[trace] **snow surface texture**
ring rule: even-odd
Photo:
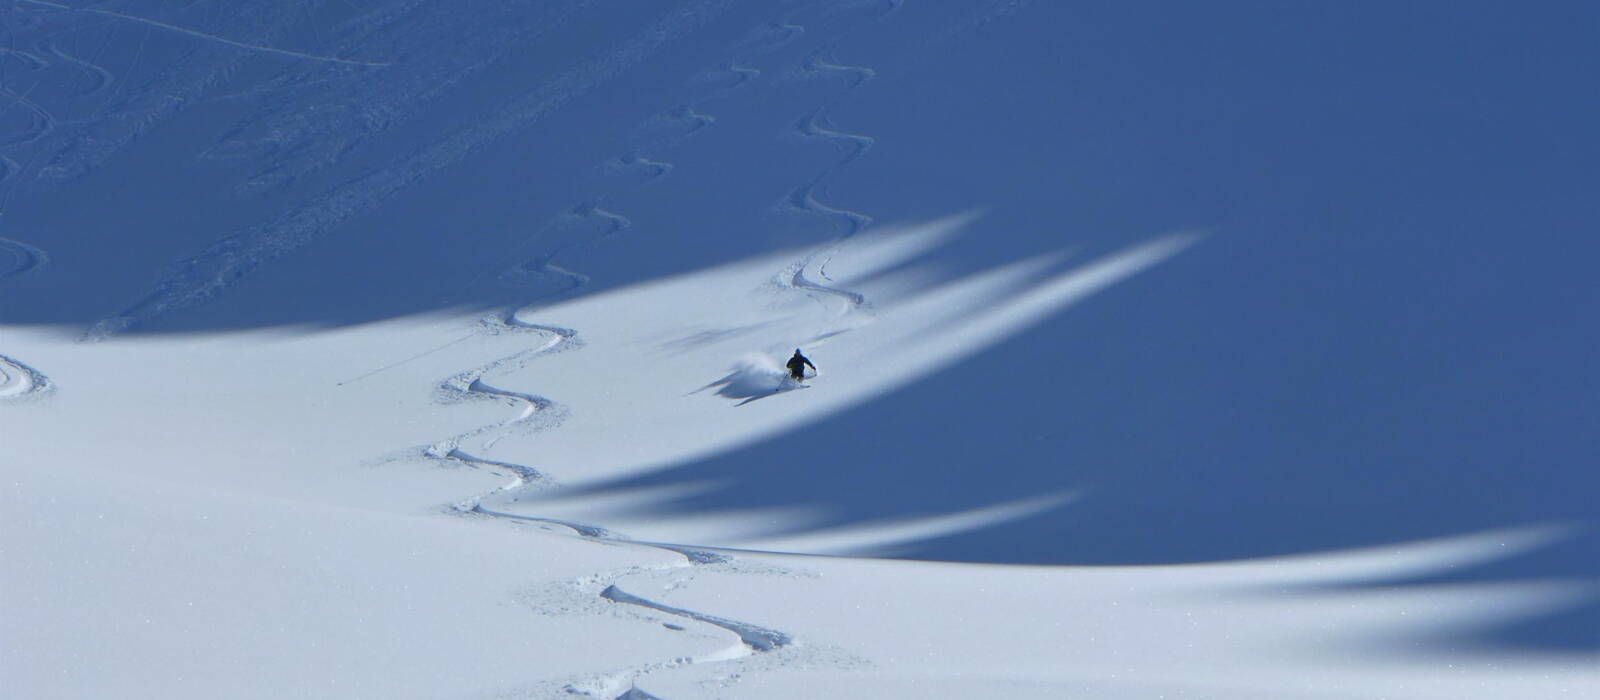
[[[1595,531],[1596,311],[1590,276],[1596,155],[1591,131],[1594,7],[1272,7],[865,0],[609,4],[577,0],[364,0],[310,3],[3,0],[0,27],[0,686],[7,697],[847,697],[1544,698],[1600,695],[1600,538]],[[797,384],[781,364],[798,346],[819,369]]]

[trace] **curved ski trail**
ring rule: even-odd
[[[0,354],[0,402],[7,402],[48,393],[55,387],[48,377],[22,362]]]
[[[540,84],[488,116],[465,125],[385,165],[308,198],[304,203],[266,220],[241,228],[199,251],[168,266],[144,295],[91,326],[83,337],[89,341],[103,340],[158,317],[207,303],[266,266],[326,236],[342,224],[445,170],[500,138],[533,125],[576,98],[591,91],[722,13],[732,4],[721,0],[686,0],[677,9],[612,46],[602,54],[583,61]]]
[[[874,224],[874,219],[865,213],[825,203],[820,196],[837,174],[865,155],[876,142],[872,136],[842,131],[832,126],[828,118],[829,112],[878,74],[870,67],[843,64],[828,58],[842,41],[857,29],[879,23],[898,11],[904,3],[897,0],[889,0],[886,9],[853,30],[845,32],[823,46],[807,54],[801,63],[801,70],[809,75],[842,74],[853,78],[842,94],[802,116],[795,124],[795,130],[801,137],[826,140],[845,147],[842,157],[790,192],[780,205],[781,209],[834,220],[837,233],[832,243],[810,254],[786,268],[775,280],[780,286],[802,292],[821,302],[820,296],[830,296],[844,301],[839,317],[870,310],[870,304],[861,293],[824,284],[806,273],[814,268],[817,279],[832,282],[826,268],[843,244]],[[794,24],[787,18],[785,24]]]
[[[513,480],[499,488],[454,504],[450,509],[464,515],[487,517],[513,522],[530,522],[563,527],[586,539],[658,549],[676,553],[684,559],[668,569],[729,563],[732,557],[677,545],[635,542],[623,535],[582,523],[501,512],[485,507],[484,501],[492,497],[514,498],[517,492],[530,488],[555,484],[549,476],[534,467],[476,456],[462,449],[465,441],[529,424],[542,430],[559,424],[566,410],[547,398],[531,393],[494,387],[484,380],[485,375],[519,368],[536,356],[582,347],[582,341],[574,330],[530,323],[519,318],[520,308],[489,327],[546,333],[547,339],[537,346],[457,374],[441,382],[440,389],[446,396],[488,398],[522,406],[517,414],[505,420],[446,438],[421,449],[423,458],[506,472]],[[723,629],[738,637],[739,644],[702,657],[682,657],[600,676],[598,689],[619,689],[624,681],[631,687],[638,678],[652,672],[694,664],[725,661],[778,649],[794,641],[790,635],[758,625],[663,604],[624,590],[622,578],[649,570],[631,569],[607,575],[602,573],[591,577],[604,586],[595,596],[610,603],[646,609]],[[584,682],[572,682],[563,687],[568,693],[587,693]],[[484,443],[490,447],[498,436]]]
[[[12,402],[49,393],[54,390],[54,384],[45,374],[20,361],[0,354],[0,402]],[[37,273],[49,265],[49,257],[41,248],[0,236],[0,261],[11,258],[9,267],[0,267],[0,282]]]
[[[0,281],[16,277],[20,277],[38,272],[48,265],[50,260],[49,256],[41,249],[25,243],[0,236],[0,260],[9,257],[14,261],[7,267],[0,267]]]

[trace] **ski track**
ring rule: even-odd
[[[0,281],[37,273],[49,264],[49,256],[42,250],[34,246],[8,238],[0,237],[0,261],[9,258],[14,261],[7,267],[0,267]]]
[[[62,50],[52,41],[45,45],[46,50],[59,59],[65,62],[79,67],[93,76],[93,80],[89,88],[71,97],[86,97],[100,92],[110,86],[114,80],[112,73],[99,65],[72,55]]]
[[[870,216],[854,211],[828,206],[818,200],[817,193],[834,175],[862,157],[875,144],[875,139],[869,136],[842,132],[827,126],[827,107],[820,107],[797,122],[796,129],[803,136],[834,141],[846,145],[845,156],[790,194],[788,204],[792,209],[817,214],[843,222],[843,230],[839,238],[848,238],[869,227],[874,222]]]
[[[90,173],[149,131],[198,103],[205,92],[234,76],[246,61],[272,47],[250,42],[265,42],[282,31],[290,23],[300,21],[293,5],[277,3],[240,7],[225,16],[219,11],[209,24],[219,25],[207,32],[96,8],[76,8],[39,0],[22,0],[15,7],[50,16],[46,21],[60,26],[38,32],[46,37],[37,48],[59,59],[58,63],[89,74],[91,79],[86,88],[64,98],[82,98],[107,93],[100,103],[88,108],[91,115],[71,121],[57,121],[59,128],[26,141],[34,148],[24,172],[31,171],[34,159],[42,161],[32,180],[66,182]],[[63,51],[47,38],[102,24],[143,26],[145,33],[139,44],[139,57],[152,32],[205,38],[204,42],[153,70],[154,74],[128,87],[135,66],[129,66],[121,77],[101,65],[101,58],[115,35],[115,25],[92,55],[85,59]],[[70,17],[95,17],[95,24],[71,23]],[[244,39],[224,38],[218,32],[224,31]],[[51,75],[52,85],[61,86],[59,78]]]
[[[491,334],[506,332],[530,332],[544,336],[544,341],[539,345],[459,373],[441,382],[438,388],[441,400],[445,402],[483,398],[504,402],[521,409],[517,415],[500,423],[484,426],[437,441],[423,450],[424,456],[434,459],[447,459],[475,464],[494,465],[500,464],[474,458],[464,459],[461,450],[462,442],[494,432],[524,425],[541,428],[555,427],[564,419],[567,409],[546,398],[532,394],[493,387],[483,380],[485,376],[494,373],[509,373],[521,368],[531,359],[539,355],[581,347],[583,343],[574,330],[531,324],[520,321],[514,312],[498,320],[486,321],[485,325]],[[516,476],[539,476],[535,470],[524,474],[519,472]]]
[[[0,403],[13,402],[46,394],[54,390],[54,385],[46,375],[19,361],[0,354]]]
[[[329,56],[323,56],[243,42],[147,18],[96,8],[83,8],[73,7],[43,0],[18,0],[22,2],[72,12],[89,13],[129,21],[172,32],[215,42],[247,50],[285,56],[293,58],[313,60],[362,67],[383,67],[391,64],[352,60]]]
[[[630,594],[613,584],[601,592],[601,597],[615,602],[634,605],[706,623],[729,631],[738,636],[742,644],[752,652],[769,652],[790,644],[794,641],[792,636],[776,630],[667,605]]]
[[[45,374],[18,360],[0,354],[0,403],[16,402],[26,398],[42,396],[54,391],[54,384]],[[0,236],[0,265],[9,257],[12,261],[8,267],[0,267],[0,282],[37,273],[49,265],[49,257],[44,251],[34,246]]]
[[[843,230],[832,245],[816,252],[797,262],[779,278],[780,284],[789,288],[841,298],[847,303],[840,315],[868,307],[867,302],[862,294],[820,283],[807,276],[806,271],[814,267],[822,279],[831,281],[826,274],[826,265],[845,241],[871,226],[873,219],[867,214],[830,206],[819,201],[816,194],[836,173],[864,155],[875,141],[869,136],[841,132],[824,126],[826,107],[819,107],[800,121],[796,129],[805,136],[832,140],[847,144],[846,155],[805,184],[793,191],[787,201],[788,208],[794,211],[827,217],[843,224]]]
[[[28,51],[11,47],[0,47],[0,55],[14,57],[24,64],[33,64],[30,66],[24,66],[35,70],[46,68],[49,64],[44,59],[35,54]]]
[[[763,54],[775,52],[798,40],[805,32],[805,28],[786,19],[770,22],[747,33],[744,38],[735,43],[734,48],[740,52]]]
[[[973,31],[977,31],[994,22],[1009,16],[1027,6],[1032,0],[998,0],[988,9],[975,18],[952,29],[942,40],[947,40]]]
[[[716,120],[713,116],[697,111],[694,104],[676,109],[673,113],[659,119],[652,126],[656,128],[665,127],[679,132],[662,136],[604,163],[601,168],[603,172],[618,173],[645,168],[651,171],[643,183],[654,182],[670,174],[675,167],[672,163],[646,156],[645,152],[654,152],[685,140],[704,129],[714,124]]]
[[[557,264],[555,260],[567,252],[608,239],[631,227],[632,223],[628,218],[602,208],[594,201],[578,204],[544,224],[527,237],[531,241],[540,241],[561,230],[595,225],[594,233],[565,243],[506,268],[497,271],[492,265],[486,265],[448,298],[452,301],[458,300],[492,273],[497,281],[506,286],[531,288],[540,290],[537,296],[528,298],[525,302],[547,301],[571,295],[590,281],[588,276]],[[553,289],[546,288],[550,279],[558,280]]]
[[[868,67],[842,64],[827,58],[845,38],[862,28],[880,23],[899,10],[904,3],[900,0],[888,0],[885,9],[864,23],[835,37],[824,45],[808,53],[801,63],[802,74],[813,76],[836,74],[849,77],[850,81],[842,94],[802,116],[795,124],[795,130],[801,137],[825,140],[843,146],[844,156],[792,191],[779,205],[779,209],[805,215],[822,217],[833,221],[838,232],[832,244],[812,253],[790,265],[773,280],[781,287],[804,293],[821,303],[823,297],[833,297],[844,301],[838,315],[845,316],[859,312],[870,312],[872,306],[861,293],[829,285],[812,278],[807,272],[813,270],[821,280],[831,282],[826,267],[844,243],[873,224],[873,218],[865,213],[827,204],[819,196],[838,173],[865,155],[876,142],[871,136],[846,132],[832,127],[828,119],[828,113],[876,76],[876,71]],[[794,25],[791,18],[784,20],[783,24]]]
[[[0,97],[9,101],[4,110],[0,110],[1,118],[13,107],[20,106],[33,114],[29,127],[19,136],[0,144],[0,148],[14,148],[35,143],[57,130],[57,121],[54,115],[36,102],[28,98],[31,93],[43,81],[37,81],[26,92],[20,93],[0,86]]]
[[[483,380],[486,375],[515,371],[534,358],[547,354],[581,348],[584,344],[575,330],[522,321],[520,308],[489,324],[492,332],[523,332],[543,334],[544,340],[533,347],[449,377],[438,386],[446,400],[468,398],[503,401],[521,410],[510,418],[446,438],[418,450],[424,459],[504,472],[512,479],[506,485],[452,505],[449,510],[458,514],[563,527],[586,539],[674,552],[683,558],[671,568],[729,564],[733,557],[682,545],[635,542],[622,535],[599,527],[571,521],[502,512],[485,507],[484,500],[495,495],[514,498],[519,491],[556,485],[552,478],[535,467],[471,455],[462,448],[467,441],[496,434],[484,444],[490,447],[501,435],[518,430],[540,430],[558,427],[567,410],[550,399],[531,393],[495,387]],[[726,661],[783,648],[794,640],[790,635],[757,625],[664,604],[626,592],[621,586],[623,578],[652,569],[629,569],[619,572],[592,576],[605,586],[597,595],[608,602],[651,610],[716,627],[732,633],[739,639],[739,644],[701,658],[683,657],[603,675],[599,678],[563,684],[565,693],[590,694],[586,686],[598,681],[597,690],[620,688],[625,681],[629,688],[619,697],[641,697],[634,683],[648,673],[699,663]]]
[[[645,154],[653,154],[687,140],[704,129],[716,124],[716,117],[699,109],[703,104],[724,97],[758,78],[762,71],[738,61],[728,61],[702,73],[730,73],[735,77],[732,82],[675,109],[645,126],[654,130],[664,127],[678,132],[663,135],[603,164],[602,171],[614,173],[643,169],[650,170],[642,185],[662,179],[671,173],[675,166],[669,162]]]
[[[528,17],[526,8],[510,5],[462,13],[452,4],[407,3],[381,15],[358,17],[340,25],[333,32],[346,53],[358,51],[406,57],[422,45],[434,49],[408,62],[404,71],[386,71],[384,80],[370,80],[370,71],[351,71],[340,65],[290,66],[255,91],[285,94],[263,102],[201,155],[213,159],[259,157],[270,162],[237,187],[241,193],[257,193],[277,188],[334,165],[354,149],[392,129],[410,122],[457,84],[497,64],[517,48],[536,43],[550,32],[562,30],[591,0],[574,0],[543,9],[539,18]],[[329,83],[337,87],[311,91]]]
[[[163,315],[209,302],[261,268],[325,236],[343,222],[382,203],[505,136],[530,127],[580,95],[589,92],[720,14],[732,0],[692,0],[600,55],[584,61],[537,87],[493,115],[466,125],[400,159],[311,198],[309,202],[268,221],[238,231],[167,268],[147,295],[90,327],[83,339],[90,342],[105,339]]]
[[[698,109],[702,104],[720,98],[759,77],[760,70],[730,60],[718,66],[715,71],[734,74],[734,81],[650,121],[644,127],[652,132],[665,128],[666,133],[600,165],[602,172],[616,173],[643,168],[650,171],[636,186],[648,185],[670,175],[675,167],[674,163],[645,156],[684,141],[716,123],[716,117]],[[599,203],[609,197],[603,194],[576,205],[566,214],[551,222],[529,238],[540,239],[554,227],[580,219],[600,220],[600,231],[590,238],[571,242],[523,262],[501,273],[499,279],[509,282],[517,279],[558,277],[565,280],[565,286],[550,295],[570,294],[589,282],[589,277],[556,264],[557,258],[579,247],[594,245],[631,227],[631,219],[601,207]],[[465,286],[463,293],[477,282],[476,278]]]
[[[803,62],[803,67],[807,72],[816,73],[832,71],[854,76],[852,88],[859,86],[877,75],[876,71],[871,68],[834,63],[823,58],[826,49],[821,49],[808,55]]]

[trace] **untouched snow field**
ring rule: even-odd
[[[780,2],[0,0],[0,687],[5,697],[561,697],[1580,698],[1600,696],[1600,548],[1597,459],[1595,240],[1595,8],[1586,3],[1338,5],[857,1]],[[785,380],[783,362],[799,347],[819,368],[802,385]]]

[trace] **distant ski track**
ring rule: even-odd
[[[67,53],[47,41],[43,50],[93,77],[77,98],[105,94],[91,116],[57,124],[59,128],[31,145],[34,151],[25,170],[36,180],[64,182],[92,172],[151,129],[198,103],[207,91],[235,75],[242,65],[263,52],[235,50],[241,46],[254,47],[252,40],[267,41],[289,23],[303,19],[291,3],[271,3],[232,7],[229,13],[218,12],[209,33],[168,24],[166,30],[141,19],[98,8],[73,8],[59,3],[24,0],[16,5],[63,17],[84,16],[96,18],[95,23],[132,24],[144,28],[137,55],[142,58],[144,44],[155,32],[204,35],[208,39],[156,69],[154,75],[129,86],[128,75],[120,77],[100,62],[116,31],[113,26],[94,54],[84,59]],[[52,33],[57,35],[91,25],[61,27]],[[32,171],[32,159],[38,158],[41,164],[37,171]],[[222,31],[238,37],[220,41]],[[123,67],[120,72],[131,75],[134,65]]]
[[[547,279],[557,278],[563,281],[556,287],[526,301],[545,300],[570,295],[590,282],[588,275],[573,271],[555,263],[557,258],[582,246],[592,245],[616,235],[633,226],[628,218],[602,208],[591,201],[574,206],[569,212],[559,215],[530,237],[538,241],[561,228],[598,223],[595,233],[560,245],[499,272],[498,278],[501,282],[515,285],[541,287]],[[463,286],[457,297],[469,291],[492,269],[487,266]]]
[[[396,162],[336,187],[273,220],[247,227],[172,265],[143,298],[91,326],[83,338],[88,341],[101,340],[133,328],[156,317],[209,302],[264,266],[328,234],[338,225],[451,166],[490,143],[536,123],[578,96],[586,93],[723,12],[732,0],[691,0],[623,42],[546,82],[494,115],[472,123]]]
[[[0,55],[13,57],[23,64],[31,64],[24,67],[36,70],[45,68],[49,63],[39,56],[26,50],[9,47],[0,47]]]
[[[79,67],[93,76],[94,78],[89,87],[75,96],[83,97],[95,94],[105,89],[113,82],[114,78],[110,71],[96,64],[69,54],[62,50],[54,43],[50,42],[45,45],[47,50],[60,60]]]
[[[767,23],[749,32],[745,37],[734,45],[737,50],[750,53],[768,53],[776,51],[799,39],[806,31],[804,27],[784,19]]]
[[[666,134],[609,161],[602,166],[605,171],[617,172],[644,167],[653,170],[644,182],[651,182],[667,176],[676,167],[672,163],[645,156],[646,152],[654,152],[686,139],[715,123],[715,117],[698,111],[692,105],[678,108],[652,125],[658,129],[664,126],[675,133]]]
[[[729,62],[722,65],[721,69],[734,73],[738,78],[735,82],[724,89],[724,92],[739,88],[747,83],[756,79],[761,75],[761,71],[755,68],[735,62]]]
[[[742,87],[760,76],[762,71],[735,61],[728,61],[717,66],[714,72],[734,74],[733,81],[689,102],[646,126],[654,130],[667,126],[670,132],[652,140],[604,164],[603,169],[613,172],[646,168],[652,170],[644,183],[653,182],[669,175],[676,166],[671,163],[645,154],[653,154],[686,140],[716,123],[716,117],[701,110],[701,105],[722,97]]]
[[[669,176],[676,166],[672,163],[647,157],[643,154],[666,148],[687,139],[716,123],[715,117],[700,110],[698,106],[739,88],[760,75],[759,70],[731,61],[718,66],[717,71],[735,74],[736,78],[731,84],[718,88],[647,123],[644,128],[653,131],[664,129],[668,132],[602,164],[602,170],[614,172],[647,167],[651,173],[638,185],[645,185]],[[571,242],[524,261],[499,275],[502,280],[532,277],[559,277],[567,280],[565,287],[549,295],[570,294],[589,282],[589,277],[557,265],[555,261],[563,255],[579,247],[593,245],[632,227],[631,219],[601,207],[602,195],[572,207],[569,213],[558,217],[533,235],[532,239],[541,239],[555,227],[576,219],[597,219],[602,222],[599,232],[591,238]],[[476,277],[463,288],[463,293],[478,281]]]
[[[48,265],[50,258],[43,250],[25,243],[0,236],[0,281],[37,273]]]
[[[845,155],[814,178],[792,192],[788,203],[795,210],[817,214],[843,222],[840,239],[847,239],[870,227],[873,222],[872,217],[858,212],[829,206],[818,200],[817,193],[834,175],[863,156],[875,144],[875,139],[869,136],[842,132],[828,127],[826,117],[826,107],[820,107],[799,121],[796,130],[804,136],[829,140],[846,145]]]
[[[87,13],[116,18],[248,50],[297,58],[364,67],[383,67],[391,64],[353,60],[336,57],[318,55],[243,42],[147,18],[102,9],[74,7],[44,0],[18,0],[18,2],[53,8],[67,11]]]
[[[0,144],[0,148],[14,148],[31,144],[42,139],[57,129],[57,121],[53,114],[37,103],[29,99],[28,95],[41,83],[36,82],[27,92],[20,93],[4,88],[0,88],[0,98],[9,101],[4,109],[0,109],[0,117],[14,107],[20,106],[32,113],[34,116],[28,129],[20,135]]]
[[[1027,6],[1032,0],[998,0],[991,3],[989,7],[977,16],[953,28],[935,43],[941,43],[970,32],[980,30],[994,22],[1009,16]]]
[[[485,3],[484,7],[454,3],[412,3],[399,5],[380,17],[361,17],[345,22],[333,32],[347,53],[356,51],[409,57],[404,70],[385,71],[383,80],[370,80],[371,71],[353,71],[344,65],[291,65],[254,92],[277,93],[276,99],[264,100],[202,155],[214,159],[254,157],[270,162],[238,186],[242,192],[263,192],[332,166],[357,147],[413,119],[459,83],[495,65],[519,47],[538,42],[550,32],[562,30],[578,12],[591,4],[589,0],[569,0],[542,6],[535,17],[523,5]]]
[[[676,166],[669,162],[651,159],[640,155],[639,151],[633,151],[615,160],[616,169],[637,169],[642,168],[650,171],[646,181],[654,181],[665,177],[670,174]]]
[[[855,77],[851,87],[859,86],[877,75],[875,70],[862,66],[853,66],[834,63],[823,58],[825,50],[820,49],[806,56],[803,62],[803,66],[808,72],[817,73],[832,71],[843,73]]]
[[[839,130],[831,126],[827,116],[832,109],[876,76],[876,71],[868,67],[842,64],[827,58],[851,31],[843,34],[808,54],[802,61],[802,70],[809,75],[842,74],[852,78],[844,94],[814,109],[796,121],[795,131],[803,137],[827,140],[844,146],[844,156],[792,191],[780,206],[787,210],[826,218],[836,222],[837,235],[833,244],[811,254],[791,265],[775,279],[780,286],[805,292],[816,298],[820,294],[845,300],[841,315],[869,308],[869,303],[862,294],[828,285],[814,279],[806,273],[813,268],[820,279],[830,281],[826,267],[842,243],[872,226],[874,219],[865,213],[823,203],[819,196],[838,173],[865,155],[875,142],[874,137]],[[861,26],[877,24],[899,10],[902,4],[897,0],[886,2],[886,9]]]

